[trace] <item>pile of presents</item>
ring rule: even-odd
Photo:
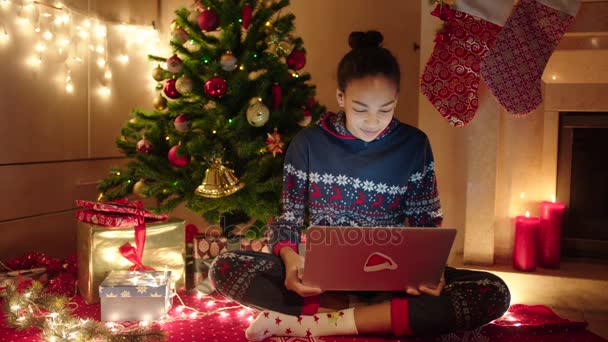
[[[80,209],[76,211],[77,223],[78,291],[87,304],[101,303],[101,316],[103,321],[147,321],[159,319],[167,313],[171,306],[174,289],[209,294],[214,291],[208,279],[208,271],[214,258],[229,250],[250,250],[270,253],[267,239],[228,238],[219,234],[210,235],[196,234],[196,227],[186,227],[184,220],[154,214],[144,209],[142,202],[102,202],[76,201]],[[0,272],[0,282],[14,280],[17,275],[26,275],[25,271]]]

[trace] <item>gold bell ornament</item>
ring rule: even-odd
[[[228,196],[243,188],[245,184],[239,181],[235,175],[233,170],[228,168],[222,164],[221,158],[213,158],[211,166],[206,170],[204,179],[201,185],[197,187],[195,193],[200,196],[208,198],[220,198]]]

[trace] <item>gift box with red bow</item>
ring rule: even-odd
[[[156,215],[144,209],[142,202],[119,202],[103,203],[83,201],[77,201],[77,205],[83,209],[76,211],[78,223],[77,231],[78,279],[79,292],[88,304],[99,302],[99,286],[109,273],[116,270],[147,271],[145,270],[171,271],[171,280],[176,289],[184,285],[185,257],[185,224],[183,220],[173,218],[168,220],[166,215]]]

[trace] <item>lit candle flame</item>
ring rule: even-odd
[[[556,201],[556,197],[554,194],[552,197],[552,202],[555,203]]]
[[[525,215],[526,217],[530,217],[530,213],[527,209]]]

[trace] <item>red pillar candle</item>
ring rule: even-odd
[[[561,249],[561,239],[562,221],[565,208],[565,204],[560,202],[555,202],[543,201],[540,205],[540,220],[538,236],[538,258],[539,266],[547,268],[559,268]]]
[[[537,239],[539,223],[539,217],[517,216],[515,219],[515,237],[513,255],[513,267],[518,270],[525,271],[533,271],[536,269],[537,261]]]

